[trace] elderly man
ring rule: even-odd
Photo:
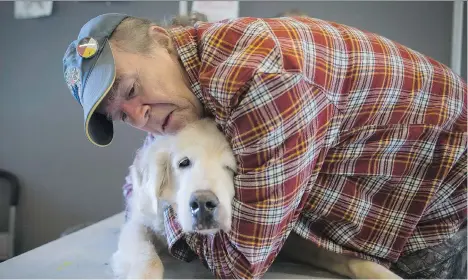
[[[63,59],[66,82],[77,102],[84,108],[84,131],[91,142],[102,147],[109,145],[113,137],[113,121],[120,121],[149,133],[146,141],[151,141],[153,135],[175,133],[188,123],[205,116],[214,118],[230,142],[239,165],[239,171],[235,179],[236,193],[233,204],[233,227],[230,233],[221,232],[213,236],[183,235],[171,208],[166,209],[165,224],[170,252],[177,258],[190,260],[198,256],[218,278],[259,278],[266,272],[281,250],[287,237],[293,234],[333,252],[371,260],[390,268],[404,278],[462,278],[466,268],[461,259],[466,251],[466,201],[467,83],[441,63],[381,36],[344,25],[308,17],[267,19],[243,18],[212,23],[198,23],[191,27],[162,28],[147,20],[119,14],[105,14],[91,20],[83,26],[76,40],[68,48]],[[132,195],[129,181],[124,188],[125,197]]]

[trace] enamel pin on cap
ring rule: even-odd
[[[94,39],[90,37],[85,37],[79,41],[77,48],[77,51],[80,56],[84,58],[90,58],[94,56],[97,53],[99,46],[98,42]]]

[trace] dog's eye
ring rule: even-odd
[[[185,168],[189,166],[190,166],[191,163],[190,160],[186,157],[184,158],[180,161],[179,162],[179,168]]]

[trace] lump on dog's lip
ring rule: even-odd
[[[218,222],[216,221],[212,221],[214,222],[204,223],[194,223],[192,227],[194,229],[192,230],[201,231],[215,231],[220,230],[220,226]]]

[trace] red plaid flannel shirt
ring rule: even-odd
[[[239,172],[235,179],[232,232],[209,236],[183,234],[170,207],[164,214],[170,252],[179,259],[190,260],[198,255],[215,276],[225,278],[260,278],[268,270],[291,231],[329,250],[373,260],[388,266],[402,255],[434,245],[451,236],[466,223],[466,201],[467,83],[442,64],[413,50],[380,36],[344,25],[311,18],[281,19],[242,18],[215,23],[199,23],[193,28],[176,28],[170,32],[190,79],[192,90],[220,125],[231,143],[239,164]],[[130,194],[131,182],[126,181],[125,196]]]

